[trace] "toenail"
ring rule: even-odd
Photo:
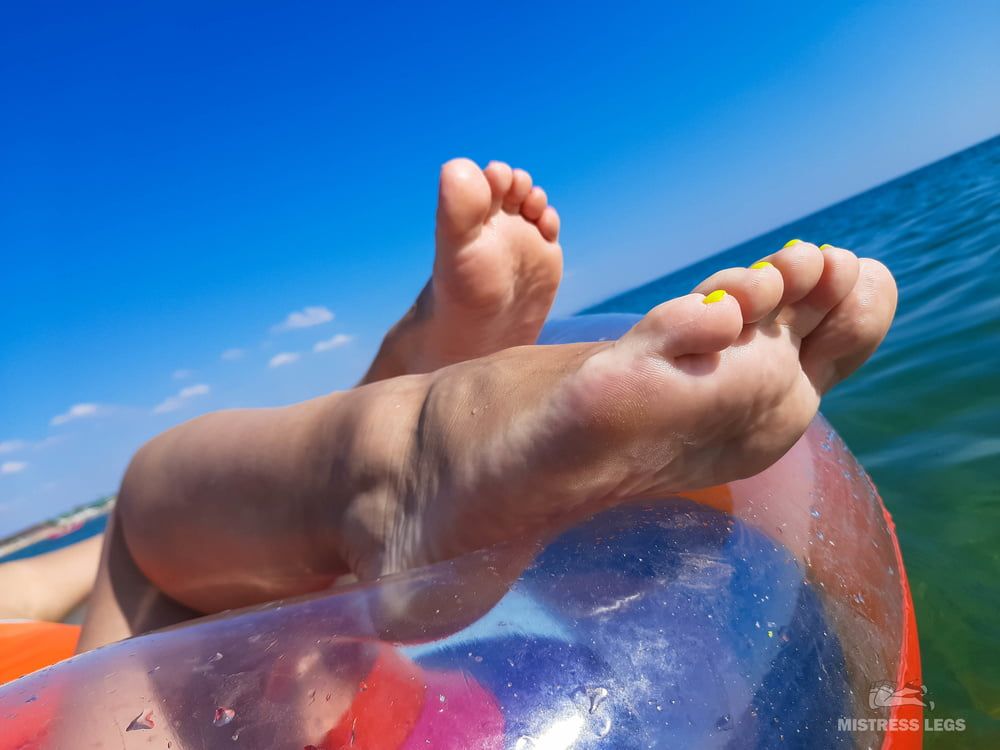
[[[833,246],[829,244],[824,244],[820,246],[819,245],[819,250],[823,251],[832,248]]]
[[[786,248],[790,247],[796,244],[803,242],[799,239],[792,239],[783,245],[783,249]]]
[[[705,296],[702,300],[704,304],[709,304],[717,302],[723,299],[726,295],[726,290],[716,290]]]
[[[769,267],[773,267],[773,264],[767,261],[761,261],[756,262],[749,267],[752,270],[757,270]]]

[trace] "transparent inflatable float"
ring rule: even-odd
[[[217,616],[105,647],[0,687],[0,750],[36,748],[253,748],[398,750],[404,748],[559,750],[571,748],[909,748],[921,745],[919,700],[892,700],[898,688],[920,686],[919,657],[911,600],[892,523],[867,475],[827,423],[818,417],[803,438],[775,466],[752,478],[678,497],[639,500],[602,513],[544,545],[508,544],[366,584]],[[615,338],[635,322],[635,316],[599,315],[549,323],[543,343]]]

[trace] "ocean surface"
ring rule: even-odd
[[[587,312],[644,312],[660,302],[686,292],[717,269],[748,265],[794,238],[842,246],[884,262],[900,284],[900,300],[896,321],[882,347],[866,365],[824,399],[822,409],[873,478],[895,520],[916,606],[927,692],[936,704],[929,717],[966,718],[969,728],[962,734],[926,734],[927,748],[1000,748],[1000,141],[998,137],[590,308]]]

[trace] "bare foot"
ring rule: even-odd
[[[501,162],[492,162],[483,170],[467,159],[455,159],[445,164],[441,170],[433,274],[414,306],[390,332],[363,383],[406,374],[430,372],[444,366],[493,353],[509,347],[534,343],[552,304],[562,274],[562,253],[558,243],[559,217],[541,188],[533,186],[530,174]]]
[[[882,341],[895,311],[896,287],[884,266],[840,249],[796,243],[751,268],[721,270],[691,294],[660,304],[616,342],[515,347],[423,374],[398,377],[280,409],[219,412],[186,423],[149,442],[135,457],[124,479],[117,512],[133,563],[159,591],[195,610],[210,612],[323,589],[350,573],[363,579],[435,562],[501,541],[536,539],[627,498],[679,493],[754,475],[780,458],[800,437],[816,413],[821,395],[860,365]]]
[[[860,365],[874,350],[887,332],[897,303],[894,280],[882,265],[842,249],[795,242],[752,268],[720,271],[689,295],[660,304],[617,342],[545,347],[520,347],[440,370],[428,378],[403,489],[386,503],[388,537],[379,545],[351,556],[357,572],[365,578],[447,558],[471,549],[552,529],[631,497],[654,496],[695,489],[753,475],[778,460],[803,433],[817,411],[822,394]]]

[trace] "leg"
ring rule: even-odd
[[[45,554],[0,564],[0,619],[30,619],[60,622],[85,600],[92,587],[100,555],[101,537],[97,536]]]
[[[136,567],[159,591],[201,613],[323,589],[348,572],[365,579],[451,557],[500,541],[543,535],[626,498],[686,491],[754,474],[777,460],[800,436],[816,412],[821,394],[863,361],[884,336],[895,308],[895,287],[884,267],[834,248],[824,252],[802,243],[777,253],[764,268],[723,271],[733,292],[694,293],[659,305],[617,342],[510,349],[423,375],[400,377],[282,409],[224,412],[196,419],[151,441],[135,456],[123,482],[116,519]],[[132,601],[118,604],[127,617],[143,609]]]
[[[370,382],[403,374],[432,371],[444,365],[490,353],[514,345],[533,343],[552,303],[561,276],[562,260],[557,238],[560,220],[541,189],[533,186],[530,174],[493,161],[483,171],[466,159],[454,159],[442,167],[434,272],[417,302],[389,334],[363,382]],[[102,568],[88,620],[88,634],[102,643],[168,625],[192,615],[192,611],[167,600],[155,605],[155,589],[136,566],[119,531],[108,543],[109,564]],[[148,605],[125,613],[121,603],[140,599]]]
[[[105,644],[182,622],[197,616],[195,612],[171,600],[149,581],[136,565],[125,543],[120,522],[115,518],[118,512],[114,510],[106,532],[96,579],[93,584],[86,616],[77,651],[81,653]]]

